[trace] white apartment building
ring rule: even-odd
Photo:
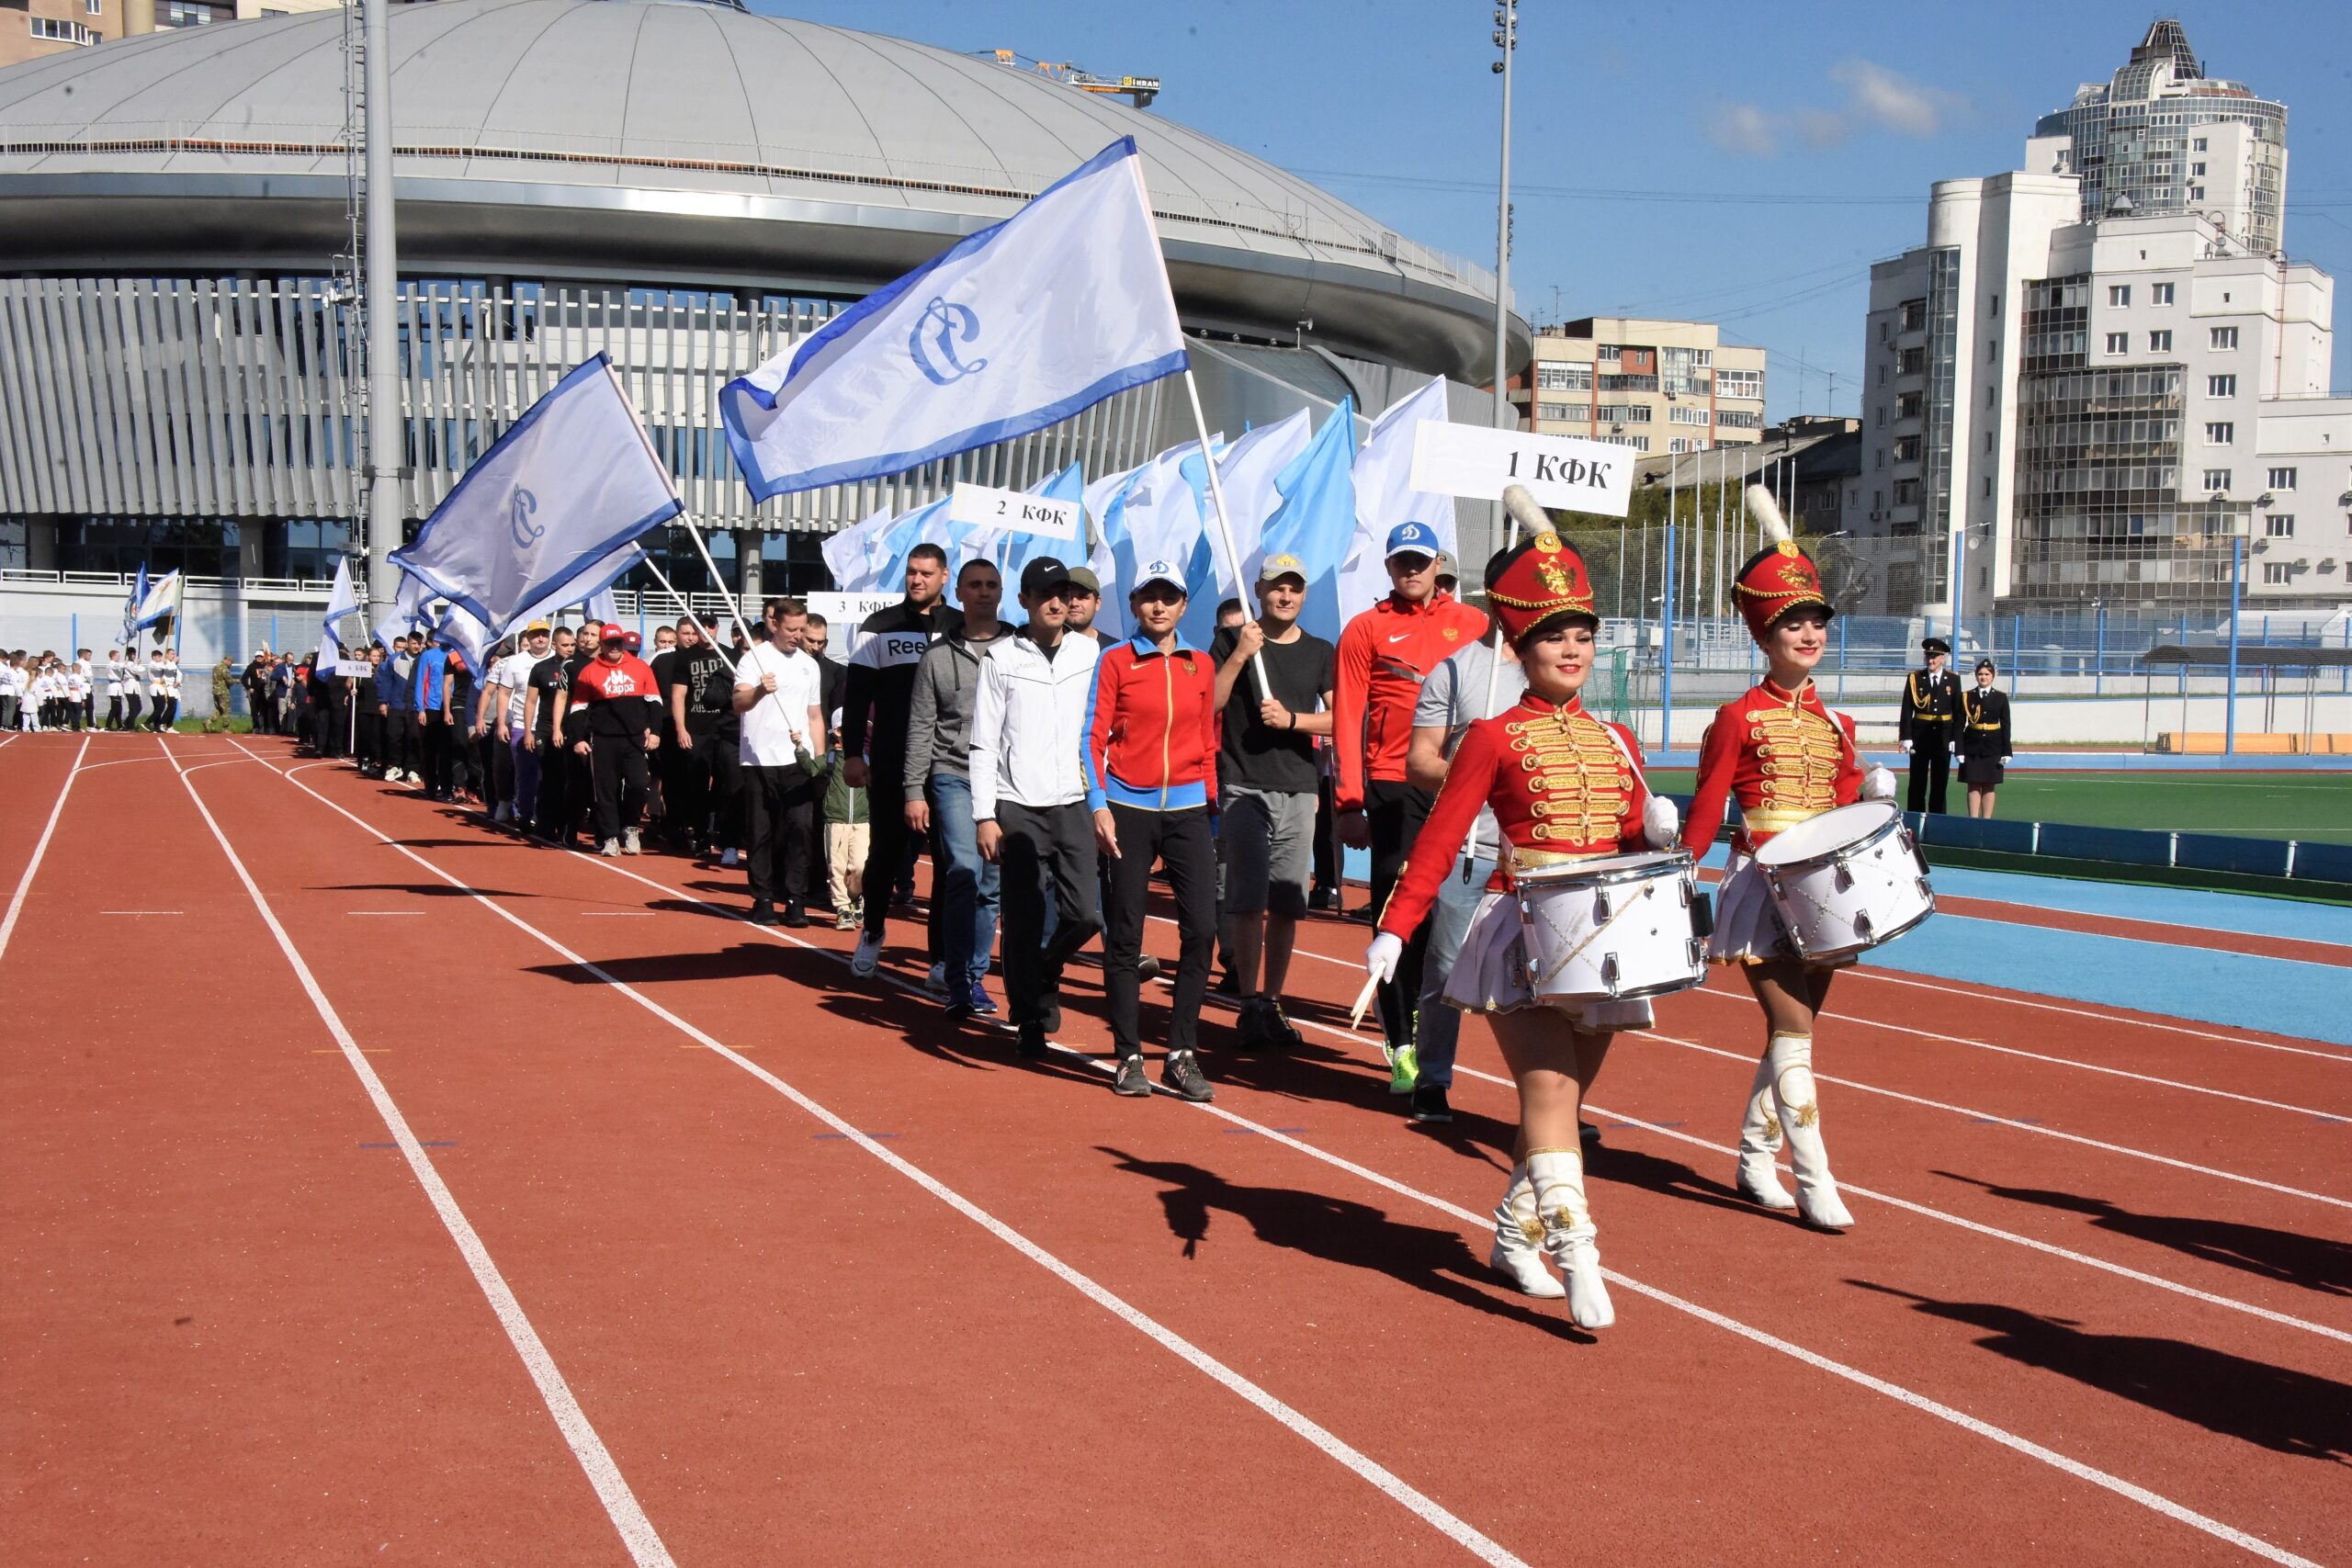
[[[1536,331],[1528,372],[1515,380],[1510,394],[1530,430],[1582,436],[1663,456],[1759,441],[1764,426],[1766,350],[1722,344],[1713,323],[1651,319],[1588,318]]]
[[[2082,220],[2081,180],[2072,174],[2024,173],[1938,183],[1930,196],[1928,243],[1873,267],[1866,339],[1862,469],[1846,525],[1874,569],[1870,611],[1939,615],[2092,606],[2214,610],[2227,606],[2234,570],[2247,602],[2267,608],[2333,608],[2352,600],[2352,401],[2328,399],[2333,282],[2316,267],[2245,247],[2221,217],[2180,210]]]

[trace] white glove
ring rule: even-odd
[[[2005,766],[2008,764],[2011,760],[2009,756],[2003,755],[1998,760],[1999,764]]]
[[[1668,797],[1652,795],[1646,803],[1644,814],[1644,836],[1650,847],[1657,850],[1668,850],[1674,842],[1680,828],[1679,813],[1675,802]]]
[[[1913,743],[1907,739],[1903,739],[1900,744],[1902,752],[1907,755],[1913,751]]]
[[[1382,932],[1375,936],[1366,949],[1363,963],[1367,974],[1374,981],[1384,982],[1393,981],[1404,944],[1402,939],[1391,933]]]
[[[1895,776],[1885,767],[1874,764],[1866,771],[1860,797],[1865,801],[1888,801],[1894,797],[1896,787]]]

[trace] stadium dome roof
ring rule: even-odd
[[[1490,273],[1409,243],[1317,186],[1181,124],[995,61],[894,39],[687,0],[444,0],[391,8],[392,89],[403,272],[456,268],[834,288],[878,282],[993,220],[1123,134],[1137,140],[1183,312],[1196,324],[1286,337],[1303,315],[1360,353],[1458,373],[1482,363],[1493,308]],[[0,73],[0,266],[121,266],[126,256],[198,266],[304,265],[316,272],[343,243],[344,19],[332,11],[165,32],[51,56]]]

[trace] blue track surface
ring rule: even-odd
[[[2233,933],[2352,945],[2352,908],[2201,890],[2076,881],[2064,878],[1939,866],[1932,877],[1938,891],[1958,897],[1995,900],[2069,912],[2163,922]]]
[[[1961,981],[2352,1046],[2352,969],[2002,922],[1939,913],[1924,926],[1871,954],[1870,967]],[[2070,1025],[2055,1017],[2050,1026],[2052,1042],[2063,1041]],[[1963,1021],[1956,998],[1954,1025]]]

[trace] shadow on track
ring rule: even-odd
[[[2139,1213],[2104,1199],[2052,1190],[2009,1187],[1939,1169],[1933,1174],[1979,1188],[1992,1196],[2091,1217],[2095,1228],[2170,1248],[2190,1257],[2240,1269],[2263,1278],[2338,1296],[2352,1296],[2352,1243],[2260,1226],[2197,1217]]]
[[[2075,1322],[1989,1302],[1947,1302],[1862,1280],[1848,1280],[1861,1289],[1911,1302],[1917,1312],[1986,1331],[1977,1344],[2022,1364],[2046,1370],[2175,1418],[2284,1454],[2352,1466],[2352,1385],[2252,1360],[2226,1352],[2174,1339],[2089,1332]]]
[[[1459,1231],[1407,1224],[1364,1203],[1289,1188],[1238,1185],[1189,1162],[1146,1159],[1108,1145],[1096,1145],[1124,1171],[1163,1184],[1160,1199],[1171,1234],[1183,1243],[1183,1256],[1193,1258],[1209,1236],[1213,1215],[1221,1211],[1248,1223],[1260,1241],[1342,1265],[1378,1271],[1453,1303],[1519,1323],[1576,1344],[1595,1342],[1564,1315],[1518,1304],[1474,1253]]]

